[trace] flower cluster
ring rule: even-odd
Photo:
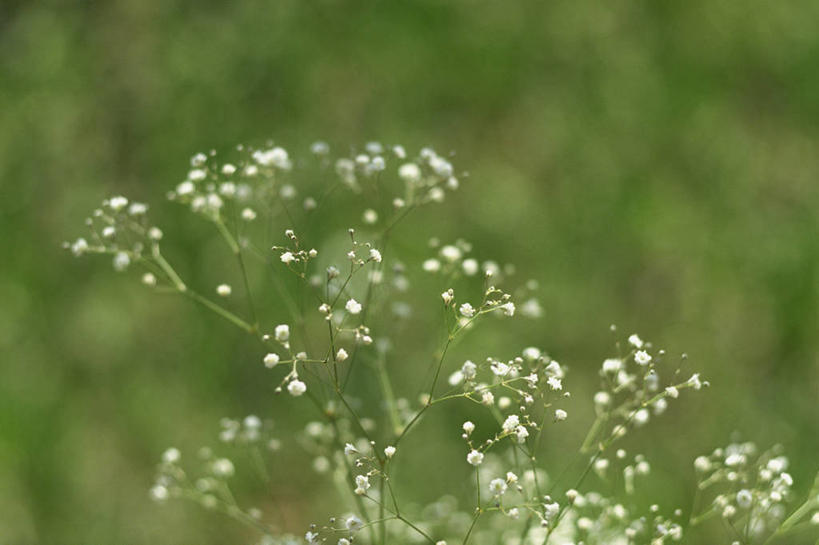
[[[442,202],[464,177],[447,158],[426,147],[413,157],[402,147],[371,142],[350,154],[333,158],[329,145],[317,141],[302,158],[271,142],[259,147],[239,146],[224,159],[215,152],[195,154],[185,176],[167,195],[210,225],[235,259],[236,279],[201,289],[183,279],[159,251],[162,232],[147,219],[147,206],[121,197],[109,198],[87,221],[91,234],[65,245],[75,255],[106,254],[119,272],[137,266],[147,287],[184,296],[258,340],[257,363],[269,379],[270,394],[283,393],[274,407],[299,406],[288,415],[311,414],[295,437],[273,437],[271,421],[254,416],[221,420],[218,449],[204,448],[189,458],[173,447],[163,454],[150,496],[160,503],[172,498],[188,499],[262,532],[261,545],[384,543],[561,544],[660,544],[680,541],[691,526],[717,516],[735,530],[739,542],[783,534],[817,519],[817,491],[789,517],[785,508],[792,495],[786,459],[777,448],[759,455],[751,444],[734,444],[696,460],[700,491],[713,495],[702,514],[685,518],[681,508],[653,505],[646,511],[634,502],[635,492],[651,475],[652,463],[643,455],[612,446],[629,433],[651,423],[688,390],[700,390],[709,383],[687,367],[687,358],[672,358],[635,334],[616,344],[616,354],[601,362],[599,387],[592,397],[595,419],[564,470],[545,464],[543,442],[582,421],[570,406],[569,369],[535,345],[503,355],[481,353],[476,346],[466,345],[469,360],[453,357],[453,348],[493,319],[539,318],[543,313],[534,279],[514,287],[515,266],[481,258],[469,242],[429,240],[429,253],[422,258],[392,242],[396,228],[417,206]],[[269,485],[278,450],[285,448],[337,489],[335,514],[311,519],[323,521],[299,528],[241,499],[234,475],[246,473]],[[435,418],[445,406],[461,406],[470,411],[450,432],[464,446],[456,458],[435,460],[469,476],[464,494],[447,493],[431,503],[404,496],[402,465],[414,445],[406,440],[424,419]],[[432,354],[430,372],[414,385],[396,379],[396,369],[414,364],[401,349],[406,321],[423,305],[443,313],[443,324],[424,324],[427,339],[443,338]],[[414,271],[436,286],[432,293],[416,298],[409,290]],[[260,293],[276,293],[275,309],[264,304]],[[603,494],[594,487],[617,481],[617,491]],[[326,220],[346,212],[341,229]],[[345,207],[328,204],[346,198]]]

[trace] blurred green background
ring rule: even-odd
[[[150,203],[169,240],[170,252],[194,284],[219,276],[220,260],[198,253],[211,234],[162,196],[184,177],[193,152],[273,138],[295,152],[319,137],[343,148],[370,140],[457,151],[455,165],[472,173],[454,199],[411,220],[404,236],[470,239],[485,255],[517,263],[521,276],[539,279],[545,317],[481,339],[488,350],[505,353],[536,343],[570,368],[577,412],[584,412],[600,361],[611,353],[610,322],[677,353],[685,351],[714,387],[673,405],[653,434],[636,435],[632,446],[654,462],[655,479],[642,491],[666,507],[689,505],[692,457],[727,443],[733,431],[764,446],[781,441],[790,456],[798,490],[805,492],[817,468],[819,376],[819,10],[817,1],[559,2],[403,1],[359,3],[326,0],[33,2],[5,0],[0,4],[0,343],[0,540],[4,543],[249,543],[251,533],[188,505],[156,506],[146,497],[156,460],[167,444],[190,449],[211,442],[222,415],[271,414],[284,429],[305,420],[272,413],[269,388],[260,386],[257,347],[228,326],[178,299],[147,296],[135,278],[114,274],[107,261],[72,259],[60,243],[84,234],[82,220],[104,196],[121,193]],[[273,495],[287,508],[289,529],[301,534],[333,501],[315,493],[320,479],[288,467],[285,455],[282,471],[291,475]],[[457,414],[424,428],[461,456],[452,428],[463,418]],[[575,432],[568,433],[549,453],[576,445]]]

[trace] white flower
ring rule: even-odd
[[[157,282],[156,276],[151,273],[145,273],[142,277],[142,283],[146,285],[147,286],[155,286]]]
[[[635,354],[634,358],[636,362],[640,365],[645,365],[649,363],[652,359],[652,358],[646,351],[642,350],[638,350]]]
[[[345,307],[348,312],[355,315],[360,313],[362,309],[362,305],[354,299],[349,299],[346,304]]]
[[[134,216],[143,215],[147,212],[148,208],[147,204],[135,202],[130,205],[128,210],[129,214]]]
[[[610,358],[603,361],[602,368],[603,372],[608,373],[615,373],[622,369],[622,360],[615,358]]]
[[[365,223],[371,225],[376,223],[378,219],[378,215],[376,211],[372,209],[367,209],[363,214],[362,218]]]
[[[225,458],[221,458],[214,461],[212,465],[212,470],[214,474],[219,477],[231,477],[234,473],[234,465],[229,459]]]
[[[603,407],[609,404],[611,400],[611,397],[609,393],[604,391],[600,391],[595,394],[593,398],[595,405]]]
[[[336,354],[336,358],[337,362],[344,362],[347,358],[348,360],[348,355],[347,351],[343,348],[339,348],[339,349]]]
[[[467,458],[468,463],[474,466],[477,466],[481,464],[484,458],[484,455],[478,451],[473,449],[468,453]]]
[[[670,386],[665,388],[665,391],[668,396],[672,398],[678,398],[679,394],[679,390],[674,386]]]
[[[493,373],[497,376],[505,376],[510,372],[511,368],[506,364],[502,362],[498,361],[491,361],[490,368]]]
[[[319,534],[311,531],[308,531],[305,535],[305,540],[310,544],[314,544],[318,543]]]
[[[420,180],[421,174],[420,168],[416,164],[412,163],[407,163],[400,166],[398,172],[399,176],[405,181],[411,183],[416,182]]]
[[[475,378],[477,370],[476,364],[469,360],[466,360],[462,366],[461,370],[463,377],[467,380],[471,380]]]
[[[128,254],[124,252],[119,252],[114,256],[113,263],[113,267],[116,271],[121,272],[128,268],[130,264],[130,258]]]
[[[168,499],[169,495],[169,490],[164,486],[160,485],[156,485],[150,489],[150,495],[151,499],[157,502],[162,502]]]
[[[222,297],[228,297],[232,292],[232,287],[227,284],[220,284],[216,289],[217,294]]]
[[[474,423],[470,421],[465,421],[462,426],[462,428],[467,435],[471,434],[474,431],[475,427]]]
[[[307,388],[304,382],[297,379],[290,382],[287,387],[288,391],[292,396],[296,397],[300,396],[306,392]]]
[[[503,495],[506,491],[508,487],[507,482],[503,479],[497,478],[490,481],[489,485],[489,489],[492,494],[497,497]]]
[[[432,258],[424,261],[422,265],[423,270],[427,272],[437,272],[440,270],[441,266],[440,262],[436,259]]]
[[[293,253],[289,251],[285,251],[287,252],[282,253],[280,257],[281,262],[288,264],[297,260],[297,259]]]
[[[396,452],[396,448],[393,446],[388,446],[384,448],[384,453],[387,458],[392,458]]]
[[[442,299],[447,306],[451,303],[454,298],[454,292],[451,288],[441,294]]]
[[[514,430],[520,425],[520,421],[518,415],[509,415],[505,420],[502,425],[504,432],[510,433]]]
[[[453,245],[447,245],[442,247],[440,251],[441,256],[448,262],[452,262],[456,261],[462,257],[462,251],[457,247]]]
[[[752,502],[752,495],[750,491],[746,489],[742,489],[736,494],[736,498],[737,504],[740,508],[746,509],[750,507]]]
[[[629,336],[628,341],[632,346],[639,349],[643,347],[644,343],[637,334],[633,334]]]
[[[269,368],[273,368],[278,364],[280,360],[279,356],[275,353],[269,353],[264,356],[263,361],[265,367]]]
[[[692,375],[692,377],[688,380],[688,384],[696,390],[700,390],[701,389],[703,384],[700,380],[699,376],[699,372]]]
[[[474,276],[479,270],[479,264],[477,260],[473,258],[469,258],[464,260],[462,264],[462,268],[464,272],[467,276]]]
[[[181,452],[177,449],[172,447],[166,450],[162,455],[162,461],[167,464],[173,464],[177,462],[181,459]]]
[[[129,203],[128,199],[122,196],[116,196],[111,198],[108,202],[109,207],[114,211],[119,211],[123,209]]]
[[[345,522],[345,526],[349,531],[353,532],[357,531],[361,529],[363,525],[362,521],[357,517],[357,516],[353,515],[347,518]]]
[[[460,313],[465,317],[470,318],[474,316],[475,310],[470,303],[463,303],[459,308]]]
[[[243,220],[248,221],[253,221],[257,216],[256,212],[253,209],[249,208],[244,208],[241,213],[241,216]]]
[[[528,429],[524,426],[520,425],[515,430],[515,432],[518,443],[524,443],[526,439],[529,435]]]
[[[566,411],[562,409],[557,409],[555,412],[555,421],[562,421],[566,419],[568,415]]]
[[[553,376],[552,376],[547,379],[547,382],[551,389],[556,391],[558,390],[562,390],[562,383],[561,379]]]
[[[382,261],[382,256],[379,250],[375,249],[376,248],[371,248],[369,254],[371,259],[377,263],[381,263]]]
[[[284,342],[288,341],[290,333],[289,326],[286,324],[281,324],[276,326],[274,335],[276,340],[280,342]]]
[[[650,415],[649,411],[645,408],[641,408],[635,413],[633,417],[635,425],[640,426],[645,424],[648,422]]]
[[[78,238],[71,246],[71,251],[74,256],[81,256],[84,252],[88,250],[89,246],[87,242],[84,238]]]
[[[494,395],[490,390],[485,390],[481,396],[481,403],[486,406],[492,406],[495,400]]]
[[[355,478],[355,482],[356,486],[355,493],[358,495],[364,495],[370,487],[369,478],[367,475],[357,475]]]
[[[509,302],[502,305],[501,306],[504,315],[509,317],[514,316],[515,312],[515,308],[516,308],[513,302]]]

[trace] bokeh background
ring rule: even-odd
[[[5,0],[0,5],[0,423],[0,541],[11,544],[148,543],[249,543],[254,537],[241,527],[187,505],[157,506],[147,496],[156,460],[169,443],[189,450],[212,441],[221,416],[272,415],[284,431],[306,420],[295,407],[283,413],[270,402],[270,386],[259,379],[257,347],[217,319],[177,299],[148,296],[133,276],[116,275],[106,261],[74,260],[61,249],[61,242],[83,234],[82,218],[106,195],[121,193],[150,202],[191,282],[208,285],[230,265],[201,252],[213,235],[162,197],[182,178],[192,153],[272,138],[297,152],[319,137],[342,147],[373,140],[457,151],[456,165],[472,172],[456,198],[411,220],[407,240],[461,237],[540,282],[543,319],[481,338],[485,348],[502,352],[537,343],[572,369],[576,409],[582,415],[600,361],[612,352],[609,324],[616,323],[624,335],[635,331],[673,353],[685,352],[712,382],[712,390],[673,405],[653,434],[636,435],[631,445],[654,461],[655,479],[640,492],[665,506],[689,506],[692,457],[727,443],[733,432],[766,446],[780,441],[790,454],[798,491],[808,490],[819,453],[819,191],[819,4],[813,1],[553,2],[418,1],[357,3],[331,0],[36,2]],[[273,493],[275,503],[287,506],[289,530],[299,532],[333,501],[322,492],[321,479],[289,463],[300,457],[297,447],[280,462],[287,477]],[[460,458],[462,448],[450,430],[463,418],[456,414],[426,424],[425,431]],[[463,474],[415,461],[439,483],[456,482]],[[551,456],[577,443],[574,431],[549,446]],[[415,480],[419,499],[438,492]]]

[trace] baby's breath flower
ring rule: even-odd
[[[355,478],[355,482],[356,486],[355,493],[358,495],[364,495],[371,485],[369,481],[369,477],[366,475],[357,475]]]
[[[289,264],[297,260],[296,256],[291,252],[289,251],[285,251],[280,255],[280,259],[282,263]]]
[[[555,421],[562,421],[566,419],[568,415],[566,411],[562,409],[559,409],[555,410]]]
[[[296,397],[300,396],[306,392],[307,390],[305,383],[297,379],[290,381],[287,387],[288,391],[292,396]]]
[[[387,458],[391,458],[395,455],[396,449],[394,446],[388,446],[384,448],[384,453]]]
[[[142,277],[142,283],[146,285],[147,286],[155,286],[157,282],[157,280],[154,274],[150,273],[145,273]]]
[[[374,248],[371,248],[369,252],[370,258],[372,260],[376,262],[377,263],[381,263],[382,261],[382,256],[380,251]]]
[[[475,425],[471,421],[467,421],[463,423],[462,428],[467,435],[471,434],[474,430],[475,429]]]
[[[363,525],[362,521],[356,516],[352,515],[346,519],[345,523],[345,527],[351,532],[355,532],[361,529]]]
[[[116,271],[121,272],[125,270],[130,266],[131,260],[128,254],[124,252],[119,252],[115,254],[113,261],[113,267]]]
[[[229,477],[233,475],[235,470],[233,463],[229,459],[225,458],[221,458],[216,460],[212,464],[212,470],[214,475],[218,477]]]
[[[339,363],[343,362],[349,358],[347,351],[343,348],[339,348],[339,349],[336,354],[336,359]]]
[[[468,453],[467,458],[468,463],[474,466],[480,465],[483,461],[484,457],[483,453],[473,449]]]
[[[475,309],[473,307],[470,303],[463,303],[459,308],[459,312],[465,317],[469,318],[473,317],[475,313]]]
[[[490,481],[489,485],[489,489],[492,494],[497,497],[503,495],[506,491],[508,487],[507,482],[503,479],[497,478]]]
[[[264,356],[263,360],[265,367],[269,368],[273,368],[279,363],[280,359],[277,353],[269,353]]]
[[[284,342],[288,341],[290,333],[289,326],[285,324],[281,324],[276,326],[275,331],[275,339],[280,342]]]
[[[227,297],[232,294],[232,289],[230,285],[226,284],[220,284],[216,289],[218,295],[222,297]]]
[[[351,314],[358,315],[362,310],[362,305],[355,300],[351,298],[347,302],[345,306],[346,310]]]
[[[644,343],[637,334],[633,334],[629,336],[628,341],[632,346],[639,349],[643,347]]]
[[[635,354],[634,358],[636,363],[640,365],[645,365],[649,363],[652,359],[652,358],[646,351],[642,350],[638,350]]]

